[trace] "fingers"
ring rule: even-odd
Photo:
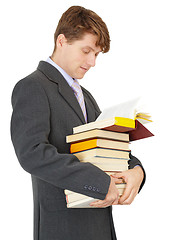
[[[119,195],[118,198],[111,204],[114,205],[118,205],[119,203],[119,197],[120,199]]]
[[[115,180],[115,184],[120,184],[125,183],[124,179],[120,178],[115,178],[114,182]]]
[[[90,203],[90,206],[98,208],[104,208],[112,205],[116,205],[118,204],[119,196],[118,190],[116,188],[116,194],[109,195],[109,193],[104,200],[100,200]]]
[[[132,190],[132,186],[128,183],[127,185],[126,183],[126,187],[124,192],[120,199],[121,201],[119,202],[124,202],[129,196]]]
[[[115,196],[117,197],[110,197],[112,198],[107,197],[103,200],[99,200],[95,202],[91,203],[90,202],[90,206],[96,207],[103,208],[113,205],[117,205],[118,203],[119,195]]]
[[[113,177],[122,178],[126,175],[124,174],[128,171],[124,171],[120,172],[121,171],[117,172],[111,175]]]
[[[119,202],[119,204],[126,205],[128,205],[132,203],[137,194],[137,191],[133,188],[132,187],[127,185],[126,190],[125,188],[124,194],[120,197]]]
[[[118,198],[115,200],[108,201],[106,200],[101,200],[91,203],[90,202],[90,206],[98,208],[103,208],[108,207],[112,205],[117,205],[118,203]]]
[[[104,208],[109,206],[113,204],[109,203],[111,202],[107,203],[106,201],[101,200],[94,202],[90,204],[90,206],[98,208]]]
[[[116,173],[110,176],[113,177],[116,184],[125,183],[125,177],[124,172],[120,172]]]

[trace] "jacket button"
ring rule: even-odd
[[[97,188],[96,191],[99,192],[101,191]]]
[[[89,185],[88,190],[92,190],[92,186],[90,186]]]
[[[96,191],[96,187],[92,187],[94,188],[91,190]]]
[[[84,185],[84,189],[88,189],[88,185]]]

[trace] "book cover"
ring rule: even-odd
[[[73,153],[82,151],[90,149],[100,147],[98,148],[103,148],[114,149],[127,151],[131,150],[129,148],[129,143],[127,142],[123,142],[115,140],[99,139],[90,139],[92,140],[87,140],[78,142],[76,143],[72,143],[70,149],[70,153]]]
[[[66,142],[68,143],[77,142],[85,140],[97,138],[101,138],[113,140],[117,140],[129,142],[129,134],[127,133],[123,133],[115,132],[99,129],[94,129],[92,130],[83,132],[75,134],[70,135],[66,137]]]

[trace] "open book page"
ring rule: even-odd
[[[150,115],[143,110],[146,109],[146,105],[140,97],[139,97],[132,100],[122,103],[116,105],[106,109],[102,111],[102,112],[99,116],[96,121],[102,120],[115,117],[120,117],[134,119],[134,120],[137,119],[143,124],[151,121],[150,119]]]
[[[109,118],[116,117],[121,117],[126,118],[135,119],[136,112],[136,108],[139,102],[140,98],[136,98],[136,99],[119,104],[116,105],[106,109],[102,111],[102,112],[97,119],[97,121],[102,120]]]

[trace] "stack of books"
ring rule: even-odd
[[[66,137],[66,142],[70,144],[70,153],[74,154],[81,162],[89,162],[93,164],[103,170],[106,174],[111,175],[116,172],[128,170],[128,165],[130,149],[129,145],[131,141],[137,140],[149,137],[154,136],[143,124],[146,123],[151,122],[151,117],[148,113],[144,112],[139,104],[139,98],[123,103],[107,109],[102,112],[96,121],[73,128],[73,134]],[[90,208],[90,203],[97,200],[82,194],[77,193],[67,190],[65,190],[67,205],[68,208]],[[119,191],[119,197],[123,194],[126,186],[124,182],[123,184],[116,184]]]
[[[70,143],[70,153],[74,154],[81,162],[89,162],[93,164],[98,167],[109,175],[119,172],[128,170],[128,165],[130,149],[130,141],[147,137],[154,135],[137,120],[135,120],[119,117],[114,118],[108,119],[90,123],[73,128],[73,135],[69,135],[66,139],[67,143]],[[67,190],[65,190],[67,205],[68,208],[87,208],[92,207],[88,204],[97,200],[82,194],[77,193]],[[119,191],[119,197],[123,194],[125,188],[125,184],[116,184]]]

